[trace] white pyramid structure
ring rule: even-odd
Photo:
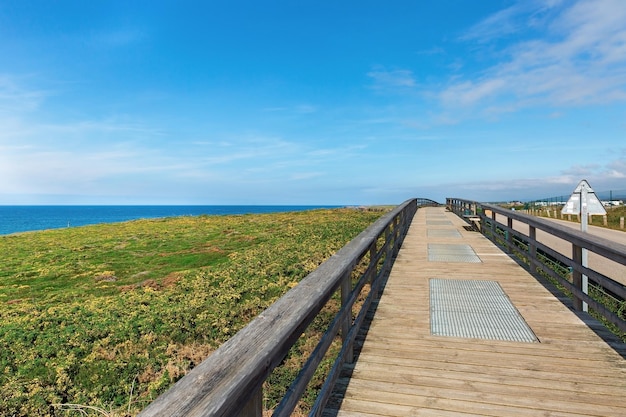
[[[582,180],[578,185],[563,208],[562,211],[563,214],[581,214],[582,212],[581,202],[583,199],[583,194],[586,195],[587,214],[594,215],[607,215],[606,211],[604,207],[589,184],[586,180]]]

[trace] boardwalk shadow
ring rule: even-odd
[[[367,312],[362,325],[355,340],[353,350],[353,355],[354,359],[352,363],[344,364],[339,377],[336,383],[330,398],[325,408],[323,415],[325,417],[336,417],[340,409],[357,362],[362,351],[362,349],[376,312],[381,298],[389,278],[388,275],[382,278],[380,285],[379,297],[373,300]]]
[[[554,284],[545,277],[539,274],[535,274],[531,273],[528,265],[522,262],[514,255],[506,252],[501,246],[497,245],[507,255],[530,274],[547,290],[564,305],[593,331],[601,339],[618,354],[624,359],[626,359],[626,344],[617,335],[612,332],[601,322],[597,319],[593,317],[587,312],[577,311],[574,307],[572,300],[566,295]]]
[[[583,322],[587,325],[587,327],[591,330],[619,355],[624,359],[626,359],[626,344],[617,335],[612,332],[601,322],[589,314],[590,313],[575,310],[572,300],[564,294],[552,283],[544,277],[536,274],[532,274],[535,279],[540,283],[556,298],[562,303]]]

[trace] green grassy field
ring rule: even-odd
[[[185,217],[139,221],[0,236],[0,416],[50,416],[95,413],[119,416],[135,414],[285,292],[379,217],[380,211],[337,209],[262,215]],[[267,388],[269,408],[282,388]],[[59,404],[81,404],[80,411]]]

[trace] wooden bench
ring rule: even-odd
[[[467,214],[469,215],[463,215],[463,219],[468,222],[471,226],[472,230],[479,231],[481,230],[481,220],[480,216],[472,214]]]

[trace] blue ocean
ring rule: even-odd
[[[104,223],[112,223],[138,219],[171,217],[179,216],[217,215],[272,213],[309,210],[321,208],[334,208],[339,206],[216,206],[57,206],[0,206],[0,235],[22,232],[80,226]]]

